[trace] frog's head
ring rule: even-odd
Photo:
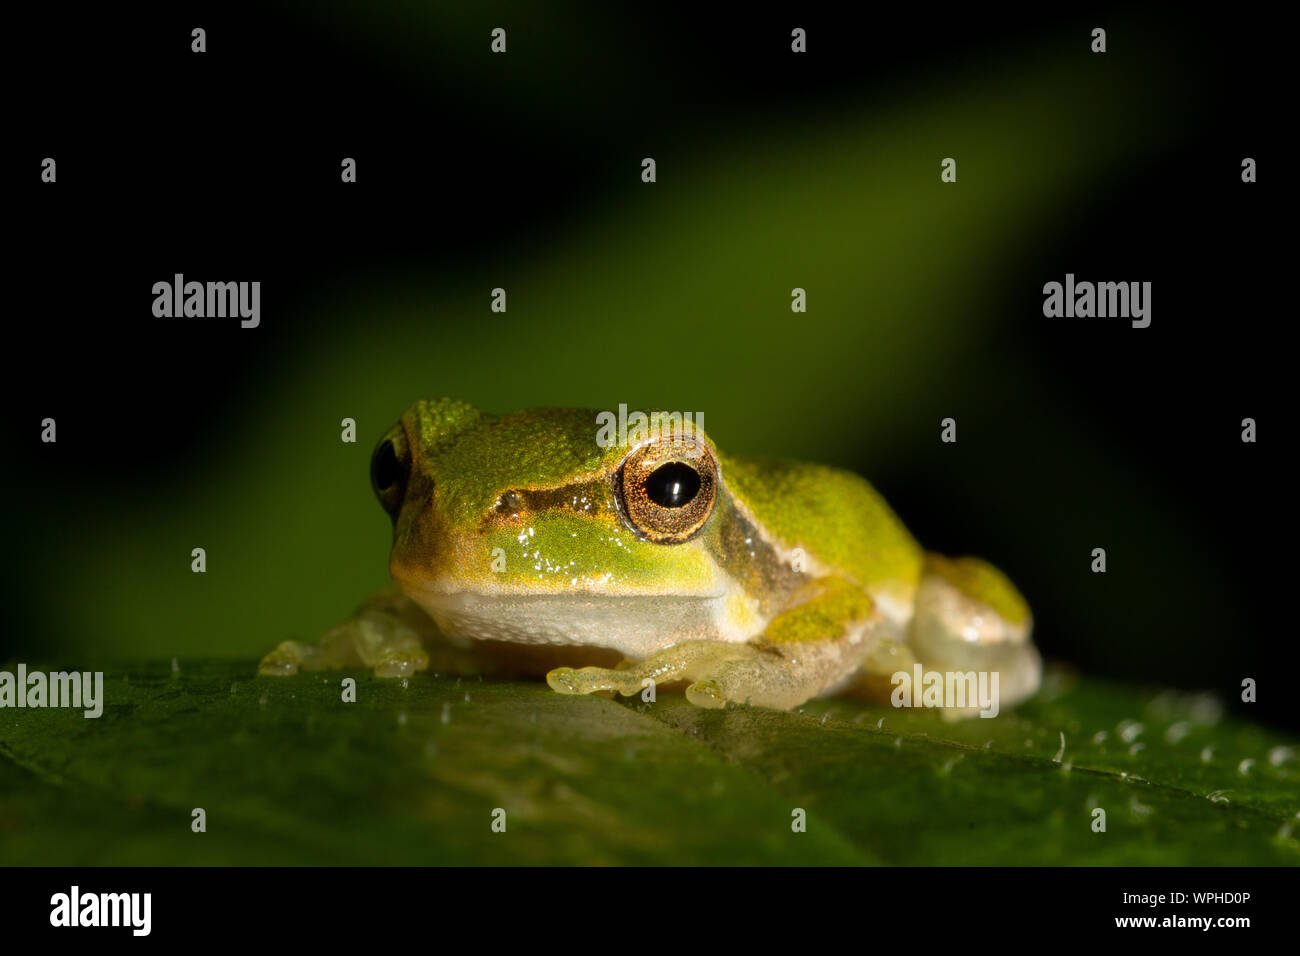
[[[727,508],[715,449],[701,430],[685,442],[680,432],[622,447],[602,438],[596,411],[577,409],[540,409],[493,417],[457,400],[419,401],[380,439],[371,462],[372,485],[395,527],[389,568],[396,583],[450,634],[535,643],[596,645],[634,654],[649,639],[662,642],[666,629],[679,636],[716,636],[720,619],[734,619],[737,586],[717,560],[719,515]]]

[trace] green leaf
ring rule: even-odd
[[[98,720],[64,708],[0,711],[0,844],[5,864],[627,863],[740,864],[1294,864],[1300,861],[1296,748],[1274,732],[1227,717],[1210,697],[1147,691],[1054,675],[1034,702],[994,718],[946,722],[933,712],[874,707],[843,699],[819,700],[792,714],[745,707],[713,712],[693,708],[677,693],[661,690],[657,702],[557,696],[541,683],[501,683],[420,675],[403,684],[356,673],[255,679],[252,663],[148,664],[105,675],[105,710]],[[357,703],[343,703],[340,682],[349,675],[357,680]],[[193,809],[206,811],[206,833],[191,832]],[[1094,807],[1106,811],[1106,832],[1093,832]],[[797,809],[806,812],[806,832],[793,831]],[[504,810],[505,833],[491,828],[497,810]]]

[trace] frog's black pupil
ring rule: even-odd
[[[372,473],[375,486],[379,491],[385,491],[398,482],[401,476],[401,469],[393,445],[391,441],[384,441],[376,452],[372,468]]]
[[[662,465],[650,474],[645,483],[645,491],[648,498],[654,503],[667,508],[678,508],[689,504],[699,492],[701,483],[699,475],[696,470],[688,465],[678,462],[673,462]]]

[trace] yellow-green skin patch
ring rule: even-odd
[[[849,625],[869,620],[876,611],[871,598],[855,584],[841,579],[834,579],[817,588],[820,593],[801,604],[774,617],[769,623],[762,637],[763,643],[786,644],[826,640],[828,635],[838,635]]]
[[[995,567],[982,559],[971,557],[952,559],[936,554],[927,554],[925,564],[926,572],[943,578],[968,597],[988,605],[1010,624],[1021,625],[1028,621],[1030,615],[1027,603],[1007,577]]]

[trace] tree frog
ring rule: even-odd
[[[365,666],[384,678],[460,668],[508,674],[544,673],[551,688],[563,694],[640,693],[649,686],[685,681],[688,701],[712,709],[733,702],[789,710],[817,695],[849,691],[887,697],[899,671],[997,672],[1002,706],[1010,706],[1037,690],[1042,662],[1030,639],[1032,618],[1025,601],[1005,576],[985,561],[926,553],[869,483],[854,474],[826,466],[727,456],[705,432],[639,435],[625,445],[599,440],[596,411],[547,408],[492,416],[458,400],[418,401],[381,438],[370,461],[373,491],[394,525],[389,570],[396,586],[374,597],[314,645],[286,641],[262,660],[261,674]]]

